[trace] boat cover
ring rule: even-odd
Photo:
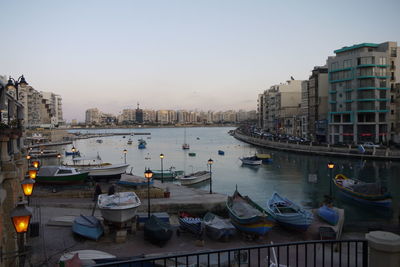
[[[125,206],[133,205],[137,204],[137,206],[141,205],[140,200],[134,192],[120,192],[122,193],[118,193],[111,195],[104,194],[100,195],[102,196],[99,202],[99,207],[102,208],[116,209],[120,208],[122,209],[126,208]]]

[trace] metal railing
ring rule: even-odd
[[[261,245],[239,248],[216,250],[181,254],[167,255],[145,258],[146,257],[128,259],[130,260],[107,262],[96,262],[96,267],[138,267],[161,266],[219,266],[271,266],[280,267],[287,266],[306,267],[311,266],[315,267],[320,266],[357,266],[368,267],[368,244],[366,240],[324,240],[322,241],[310,241],[276,244]]]

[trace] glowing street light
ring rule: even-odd
[[[148,200],[148,220],[150,217],[150,181],[153,175],[153,172],[148,168],[144,173],[146,180],[147,178],[148,184],[147,182],[148,188],[148,192],[147,196]]]

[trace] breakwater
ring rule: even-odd
[[[366,148],[366,153],[359,153],[358,149],[354,146],[342,147],[336,147],[328,145],[316,145],[312,143],[308,145],[297,143],[290,143],[287,141],[274,141],[258,136],[254,136],[246,134],[236,130],[233,134],[234,137],[239,140],[260,147],[290,152],[306,154],[320,155],[332,157],[346,157],[367,159],[400,161],[400,150],[391,150],[390,148],[378,149]]]

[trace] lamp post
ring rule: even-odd
[[[29,178],[33,180],[36,179],[37,175],[37,169],[29,169],[28,172]]]
[[[210,194],[212,194],[212,168],[213,160],[211,158],[208,160],[208,164],[210,169]]]
[[[25,253],[24,235],[27,231],[29,226],[30,220],[32,216],[32,212],[26,208],[25,204],[28,202],[22,200],[17,204],[16,208],[13,209],[11,213],[11,219],[18,236],[18,249],[20,257],[19,266],[24,266],[25,260],[25,258],[24,251]]]
[[[37,160],[36,160],[32,162],[32,166],[35,168],[39,168],[40,164],[41,163]]]
[[[327,165],[327,166],[330,171],[329,189],[330,191],[329,190],[330,194],[331,199],[332,197],[332,184],[333,176],[332,178],[333,171],[333,167],[334,169],[335,165],[331,160]]]
[[[57,155],[58,160],[58,164],[61,165],[61,155],[59,152]]]
[[[29,154],[26,156],[26,158],[28,162],[28,167],[30,165],[30,161],[31,157]]]
[[[19,87],[20,85],[24,86],[28,85],[28,84],[25,79],[23,75],[22,75],[16,80],[10,76],[8,82],[6,86],[8,90],[15,90],[16,92],[16,99],[19,100]]]
[[[36,180],[31,179],[30,176],[28,176],[21,182],[21,186],[24,194],[27,198],[28,205],[29,207],[30,199],[29,197],[32,195],[34,187],[35,181]]]
[[[148,220],[150,217],[150,181],[153,175],[153,172],[148,168],[145,172],[144,174],[146,179],[147,179],[148,183],[147,182],[148,186],[148,192],[147,196],[148,200]]]
[[[125,149],[123,150],[124,156],[124,162],[126,165],[126,161],[127,149]]]
[[[164,183],[163,174],[163,164],[164,154],[161,153],[160,155],[161,163],[161,179],[162,183]]]

